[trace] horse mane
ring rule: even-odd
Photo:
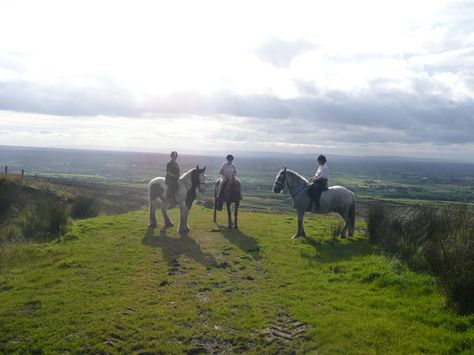
[[[181,175],[179,179],[181,180],[185,178],[190,174],[192,174],[193,171],[197,169],[195,168],[193,168],[189,170]]]
[[[183,176],[179,179],[183,179],[189,175],[191,175],[191,186],[187,193],[186,198],[186,204],[189,210],[191,208],[193,203],[196,198],[196,189],[198,186],[196,186],[195,181],[196,177],[198,179],[197,184],[199,185],[199,177],[197,168],[194,168],[182,175]]]
[[[287,169],[286,172],[289,173],[293,174],[294,175],[302,180],[307,183],[308,181],[305,177],[296,172],[292,170]]]

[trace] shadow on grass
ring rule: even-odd
[[[304,240],[315,249],[316,254],[312,255],[301,253],[302,257],[310,259],[316,259],[325,262],[332,262],[345,260],[349,260],[356,257],[360,257],[370,255],[374,253],[374,247],[370,245],[368,239],[364,238],[348,238],[345,242],[341,242],[339,239],[333,240],[318,241],[311,238],[305,237]]]
[[[154,229],[149,227],[142,240],[142,244],[151,247],[156,247],[161,248],[165,261],[171,266],[175,265],[179,256],[184,255],[195,260],[208,268],[217,266],[217,262],[211,254],[203,252],[199,244],[194,239],[190,237],[188,233],[180,233],[178,238],[169,236],[167,234],[167,230],[165,229],[160,230],[158,234],[154,236]]]
[[[243,233],[238,229],[230,229],[225,226],[218,224],[216,224],[218,228],[217,230],[212,230],[214,231],[222,233],[223,237],[231,243],[239,247],[243,251],[251,255],[254,260],[258,260],[261,258],[259,254],[260,250],[259,245],[256,239],[247,235]]]

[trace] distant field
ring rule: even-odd
[[[344,185],[356,193],[358,201],[364,204],[375,201],[394,204],[434,204],[450,202],[474,202],[474,164],[451,163],[432,161],[411,160],[400,158],[363,158],[333,157],[329,156],[330,185]],[[92,186],[97,183],[97,189],[104,190],[108,186],[113,190],[135,190],[141,195],[150,179],[156,176],[163,176],[168,156],[164,154],[91,151],[0,147],[0,169],[7,164],[11,173],[18,173],[24,168],[28,176],[49,177],[56,178],[59,182],[67,180],[75,181]],[[242,157],[236,156],[236,162],[239,177],[242,181],[244,194],[243,207],[260,210],[290,210],[289,195],[273,195],[271,190],[274,179],[278,171],[285,165],[309,178],[315,171],[315,159],[301,156]],[[224,157],[181,155],[179,161],[183,172],[198,165],[202,166],[206,165],[210,192],[201,199],[211,199],[212,185],[218,175],[219,166],[224,162]]]
[[[445,306],[445,300],[438,290],[434,279],[427,275],[414,273],[397,260],[386,258],[370,245],[364,235],[364,224],[359,221],[355,239],[333,241],[331,229],[340,220],[330,217],[310,217],[306,222],[308,239],[290,240],[296,224],[294,215],[242,212],[240,221],[241,231],[229,230],[211,224],[211,210],[195,206],[190,217],[191,233],[179,236],[174,230],[147,232],[147,211],[141,210],[121,215],[99,217],[75,222],[70,232],[61,241],[39,244],[7,244],[0,247],[0,353],[49,353],[53,352],[94,353],[203,353],[231,352],[266,353],[445,353],[470,352],[474,339],[474,316],[459,316]],[[172,219],[177,220],[177,211],[173,210]]]

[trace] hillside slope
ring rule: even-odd
[[[0,250],[0,352],[136,352],[208,353],[227,352],[290,352],[399,353],[468,351],[474,339],[474,317],[454,315],[446,306],[431,277],[413,273],[398,262],[385,258],[372,249],[360,231],[353,240],[332,241],[331,227],[340,221],[331,217],[312,217],[305,222],[309,239],[290,240],[295,228],[295,216],[241,212],[241,231],[229,231],[212,224],[210,210],[194,206],[190,218],[191,233],[179,236],[174,230],[147,232],[147,212],[143,210],[115,216],[105,216],[76,222],[63,242],[4,246]]]

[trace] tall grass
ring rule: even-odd
[[[474,210],[468,206],[453,206],[437,208],[431,207],[417,207],[395,210],[390,210],[385,207],[377,206],[369,209],[367,217],[368,232],[370,241],[388,252],[401,258],[414,268],[428,271],[437,276],[440,285],[450,300],[457,305],[464,311],[474,311]]]
[[[97,216],[99,211],[99,207],[96,199],[92,197],[84,196],[79,196],[74,199],[71,208],[71,217],[76,219],[80,219],[93,217]]]
[[[0,179],[0,222],[1,224],[5,217],[13,202],[13,194],[9,187],[9,186],[5,181],[4,179]]]
[[[49,201],[51,202],[44,202],[38,205],[31,211],[27,212],[20,224],[22,234],[24,239],[29,240],[43,241],[57,238],[64,234],[67,230],[68,222],[69,218],[67,209],[60,203],[56,203]]]

